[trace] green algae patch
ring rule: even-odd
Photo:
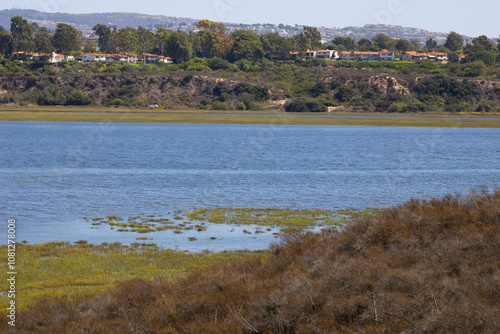
[[[376,214],[384,209],[370,208],[361,210],[357,209],[347,209],[325,210],[316,209],[308,210],[296,210],[272,208],[265,209],[245,208],[218,208],[216,209],[200,209],[184,214],[190,219],[194,221],[204,221],[219,224],[250,225],[255,225],[272,227],[277,228],[306,228],[336,226],[341,225],[352,219],[365,218]]]

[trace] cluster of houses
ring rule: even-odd
[[[31,61],[49,64],[60,62],[64,60],[68,61],[75,60],[86,63],[97,62],[104,62],[117,61],[129,63],[140,63],[151,64],[158,63],[173,64],[173,58],[160,55],[144,53],[138,55],[131,53],[116,54],[86,53],[78,57],[54,53],[34,53],[21,51],[13,54],[18,59],[24,61]],[[352,61],[395,61],[395,51],[383,50],[375,52],[369,51],[343,51],[339,52],[335,50],[323,50],[309,51],[303,52],[290,52],[290,58],[296,60],[326,59],[330,59]],[[411,51],[401,52],[399,59],[403,61],[416,61],[429,59],[436,61],[444,62],[448,61],[448,56],[446,53],[434,52],[423,53]]]
[[[159,63],[164,63],[169,64],[173,63],[173,58],[159,55],[144,53],[139,55],[131,53],[119,54],[86,53],[81,56],[75,57],[75,56],[59,54],[53,52],[51,53],[36,53],[20,51],[13,54],[15,58],[24,61],[30,61],[48,64],[58,63],[64,60],[69,61],[75,60],[86,63],[95,62],[101,62],[120,61],[128,63],[144,63],[148,64]]]
[[[309,51],[303,52],[290,52],[291,59],[298,60],[325,59],[330,59],[352,61],[394,61],[396,60],[394,51],[387,50],[383,50],[375,52],[371,51],[343,51],[339,52],[335,50],[325,50]],[[405,52],[401,52],[399,59],[405,61],[415,61],[428,59],[438,61],[444,62],[448,61],[448,55],[445,53],[436,52],[422,53],[410,51]]]
[[[437,61],[444,62],[448,61],[448,54],[446,53],[435,52],[423,53],[416,52],[410,51],[406,51],[408,52],[402,52],[400,56],[401,60],[406,61],[415,61],[424,60],[428,59]]]

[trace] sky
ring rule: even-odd
[[[362,26],[369,23],[400,25],[447,33],[453,31],[472,37],[484,35],[498,39],[500,32],[500,21],[497,16],[500,11],[500,1],[496,0],[346,0],[289,0],[285,1],[257,0],[155,0],[144,1],[130,0],[113,1],[91,0],[82,1],[70,0],[1,0],[0,9],[9,9],[14,6],[48,12],[83,13],[112,12],[130,12],[146,14],[186,17],[197,19],[208,19],[213,21],[241,23],[265,23],[333,27]]]

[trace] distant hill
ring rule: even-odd
[[[47,13],[26,9],[9,9],[0,11],[0,24],[9,30],[11,16],[22,16],[30,22],[35,22],[52,30],[56,28],[57,23],[67,23],[87,33],[92,33],[92,27],[99,23],[116,26],[120,28],[145,26],[152,30],[158,27],[162,27],[174,30],[179,30],[188,32],[197,30],[196,25],[199,19],[172,17],[160,15],[150,15],[134,13],[104,13],[82,14],[54,13]],[[441,44],[445,41],[447,33],[433,32],[421,29],[391,25],[384,25],[370,24],[363,27],[330,28],[324,27],[318,28],[326,41],[338,36],[349,36],[356,39],[371,38],[380,32],[394,38],[417,39],[423,42],[428,38],[433,38]],[[271,24],[249,24],[225,23],[229,31],[241,29],[254,31],[260,33],[276,32],[283,36],[291,36],[302,32],[302,26],[298,25],[293,26],[281,24],[277,25]]]
[[[115,25],[119,28],[123,28],[128,26],[135,27],[141,26],[153,28],[159,26],[171,28],[176,28],[180,26],[194,26],[198,20],[185,18],[187,19],[157,15],[159,16],[134,13],[103,13],[81,14],[55,13],[47,13],[34,10],[11,9],[0,11],[0,25],[3,25],[7,30],[10,26],[10,21],[12,16],[21,16],[31,22],[36,22],[41,26],[45,26],[53,30],[56,28],[57,23],[68,23],[85,32],[91,32],[93,26],[99,23],[110,25]]]

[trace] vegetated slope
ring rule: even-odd
[[[335,69],[321,74],[311,73],[306,68],[295,72],[286,72],[289,81],[259,74],[225,73],[178,73],[137,75],[82,73],[71,73],[26,75],[0,75],[0,104],[40,105],[44,106],[57,105],[90,105],[146,107],[152,104],[159,104],[161,108],[172,109],[240,109],[247,110],[284,108],[288,111],[327,111],[329,107],[341,106],[344,110],[355,111],[423,112],[427,110],[468,111],[498,111],[500,107],[500,82],[457,79],[444,76],[431,76],[424,78],[406,78],[400,75],[391,76],[369,71],[362,71],[355,75],[346,75],[344,69]],[[317,110],[306,110],[286,107],[285,101],[296,102],[314,102],[322,107]],[[273,74],[279,78],[285,74]]]
[[[318,234],[303,232],[287,234],[281,244],[272,246],[264,262],[257,257],[197,272],[175,283],[158,280],[154,282],[132,281],[102,295],[73,303],[62,301],[46,301],[17,315],[17,331],[26,333],[254,333],[239,317],[243,318],[261,333],[500,333],[500,293],[500,188],[493,193],[473,193],[467,196],[458,195],[427,201],[412,200],[370,219],[353,222],[340,231],[330,229]],[[7,317],[0,320],[5,333]],[[375,320],[373,300],[378,313]]]

